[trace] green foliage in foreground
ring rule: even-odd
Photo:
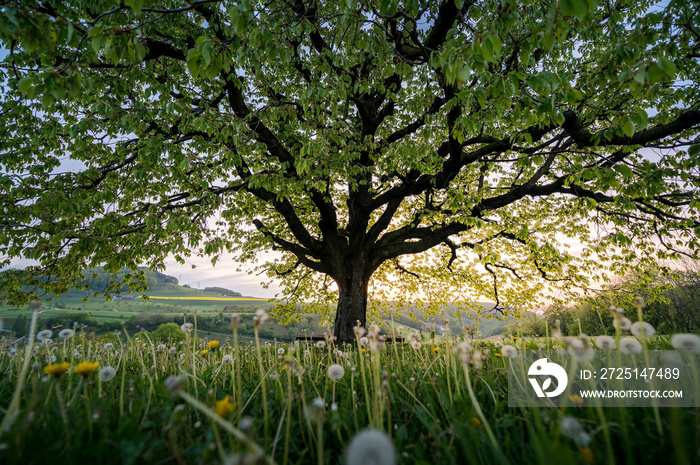
[[[691,463],[699,446],[697,409],[660,409],[658,423],[652,409],[512,409],[507,407],[507,362],[494,345],[486,341],[429,341],[416,336],[410,343],[384,345],[371,338],[361,346],[238,344],[234,332],[232,345],[199,339],[192,331],[184,343],[159,344],[146,336],[90,339],[80,333],[69,339],[17,351],[5,350],[0,356],[0,404],[6,413],[2,425],[8,429],[0,437],[0,460],[4,463],[172,463],[203,464],[223,462],[233,456],[250,458],[258,448],[265,456],[247,463],[350,463],[342,456],[353,437],[364,428],[376,428],[391,436],[400,463],[491,463],[508,464],[659,463],[664,462]],[[590,443],[563,431],[563,418],[578,417]],[[64,361],[72,365],[66,373],[54,376],[42,373],[48,365]],[[340,364],[345,371],[337,382],[330,379],[329,366]],[[537,341],[518,339],[503,341],[529,349]],[[650,348],[669,348],[665,337],[649,341]],[[115,367],[115,377],[103,381],[105,367]],[[91,374],[83,361],[101,362]],[[323,398],[324,407],[313,408],[316,398]],[[550,348],[558,342],[540,340]],[[207,413],[218,419],[217,427]]]

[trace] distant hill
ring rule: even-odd
[[[106,292],[109,287],[110,283],[122,281],[125,274],[131,271],[127,269],[123,269],[116,273],[116,279],[105,271],[102,267],[83,270],[84,279],[77,283],[82,286],[86,286],[92,291],[102,293]],[[158,272],[152,271],[144,267],[139,267],[139,270],[143,272],[146,278],[149,293],[166,290],[171,290],[172,286],[190,289],[190,286],[180,286],[177,278]],[[198,291],[213,294],[220,295],[226,297],[242,297],[241,293],[228,289],[220,287],[208,287]],[[128,287],[125,284],[118,289],[124,293],[128,292]]]

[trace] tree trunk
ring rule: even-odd
[[[342,276],[337,281],[339,288],[339,298],[334,327],[334,335],[337,343],[348,342],[353,342],[355,338],[354,329],[358,324],[358,320],[362,327],[365,327],[366,321],[367,295],[369,278],[363,269],[364,267],[356,263],[351,263],[349,267]]]

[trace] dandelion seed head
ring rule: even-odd
[[[647,322],[636,322],[631,325],[630,331],[635,337],[642,338],[648,338],[652,337],[655,333],[655,329],[652,325]]]
[[[636,339],[629,337],[625,337],[620,340],[619,345],[619,349],[622,353],[627,354],[637,354],[642,352],[642,346],[640,342]]]
[[[569,416],[565,416],[560,423],[560,428],[561,434],[577,443],[579,445],[584,446],[588,446],[593,438],[585,431],[584,425],[578,420]]]
[[[59,337],[62,339],[69,339],[73,337],[74,333],[74,331],[70,329],[64,329],[59,332]]]
[[[377,430],[365,430],[354,436],[345,453],[346,458],[345,463],[348,465],[392,465],[396,464],[396,452],[393,443],[385,433]]]
[[[603,335],[596,337],[595,343],[598,348],[606,350],[609,349],[614,349],[615,347],[615,339],[609,336]]]
[[[334,364],[328,367],[328,377],[333,381],[337,381],[343,378],[345,372],[344,368],[340,365],[336,364]]]
[[[674,334],[671,339],[671,344],[675,349],[680,350],[686,350],[691,351],[696,353],[700,352],[700,336],[693,334]]]
[[[116,371],[113,367],[109,366],[105,366],[100,370],[99,374],[99,378],[101,382],[108,382],[112,380],[115,376],[116,375]]]
[[[504,345],[501,349],[501,354],[505,357],[512,358],[516,358],[517,354],[517,351],[515,347],[511,345]]]
[[[625,317],[621,317],[618,321],[618,319],[613,320],[613,326],[622,330],[630,330],[632,324],[630,320],[629,319]]]
[[[36,336],[39,341],[44,341],[51,338],[53,334],[52,330],[47,329],[39,332],[38,332]]]
[[[569,347],[568,351],[572,357],[580,363],[584,363],[592,361],[595,357],[595,349],[591,348],[577,348]]]
[[[193,330],[194,327],[192,323],[184,323],[184,324],[180,326],[180,328],[183,332],[187,333]]]

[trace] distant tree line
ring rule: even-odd
[[[175,315],[158,312],[143,312],[124,320],[111,320],[105,321],[92,318],[90,312],[72,312],[64,311],[38,321],[38,330],[83,327],[89,332],[102,333],[125,329],[131,334],[135,334],[143,330],[153,333],[156,338],[166,339],[172,335],[171,329],[158,329],[164,327],[171,328],[174,323],[179,330],[185,319],[180,315]],[[220,312],[216,315],[207,316],[197,315],[197,329],[201,331],[232,334],[230,315]],[[294,324],[288,325],[286,333],[278,334],[268,327],[260,328],[258,332],[259,336],[264,339],[277,339],[281,341],[295,341],[298,332],[316,327],[311,314],[308,318],[304,318],[298,326]],[[26,335],[29,329],[29,318],[21,313],[13,322],[11,330],[17,338]],[[253,314],[242,314],[238,332],[242,336],[254,336]],[[187,322],[193,322],[193,315],[187,314]]]
[[[693,264],[686,264],[686,269],[667,274],[657,274],[652,276],[636,275],[621,279],[607,290],[574,306],[568,307],[553,307],[546,309],[542,317],[531,314],[525,316],[521,321],[513,323],[506,330],[513,333],[520,331],[525,335],[537,335],[544,336],[548,326],[550,334],[557,326],[564,335],[576,335],[580,332],[590,335],[614,334],[615,330],[613,325],[614,317],[612,307],[624,309],[624,316],[633,321],[637,321],[637,310],[634,304],[634,298],[638,296],[644,298],[645,304],[642,308],[643,319],[654,326],[658,334],[691,333],[700,332],[700,270]]]
[[[225,288],[219,287],[205,287],[203,290],[206,292],[208,292],[220,294],[223,296],[232,297],[242,297],[242,294]]]

